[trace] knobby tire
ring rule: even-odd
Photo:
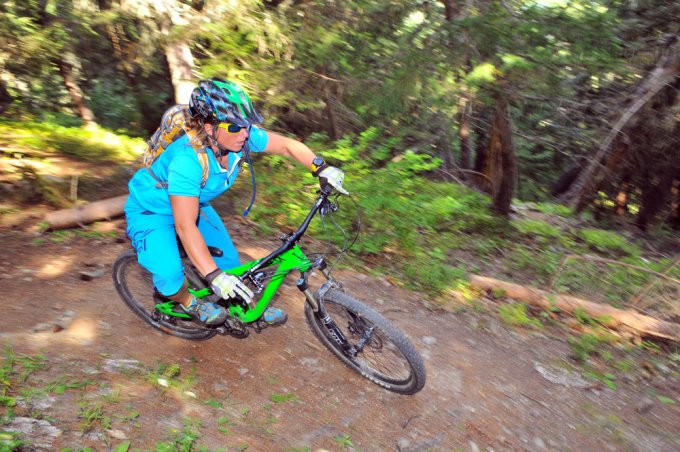
[[[214,336],[217,332],[211,329],[206,328],[189,319],[184,320],[177,317],[162,317],[155,309],[153,285],[151,274],[137,262],[137,256],[134,250],[128,250],[119,256],[113,266],[113,278],[116,289],[127,306],[139,317],[148,324],[167,334],[190,340],[205,340]]]
[[[309,304],[305,304],[305,314],[309,327],[317,337],[331,352],[348,366],[376,384],[396,393],[405,394],[415,394],[423,388],[426,380],[426,371],[421,357],[408,338],[389,321],[380,314],[347,294],[336,290],[329,290],[324,297],[323,303],[329,315],[341,330],[351,344],[356,345],[366,328],[374,327],[372,338],[356,357],[346,354],[338,343],[333,340],[328,330],[317,317]]]

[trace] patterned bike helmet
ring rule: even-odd
[[[219,78],[213,78],[208,80],[202,80],[192,92],[189,104],[189,110],[191,114],[211,123],[222,122],[228,122],[243,127],[247,127],[253,124],[263,123],[263,117],[254,107],[247,93],[236,83]]]

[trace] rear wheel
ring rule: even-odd
[[[323,344],[342,361],[350,367],[373,382],[391,391],[403,394],[414,394],[424,387],[426,376],[424,364],[419,354],[407,337],[380,314],[346,294],[335,290],[330,290],[325,294],[323,302],[324,308],[353,347],[362,349],[354,356],[345,352],[333,338],[330,332],[308,304],[305,305],[305,315],[310,328]],[[365,345],[361,346],[362,338]]]
[[[114,284],[122,299],[133,312],[148,324],[164,332],[184,339],[197,340],[203,340],[211,338],[216,334],[215,330],[209,329],[189,319],[185,319],[160,313],[155,307],[154,293],[151,273],[138,264],[135,250],[128,250],[119,256],[113,266],[113,276]]]

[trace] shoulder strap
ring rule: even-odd
[[[196,153],[202,172],[201,188],[204,187],[209,176],[209,159],[207,154],[206,147],[197,137],[197,131],[184,127],[191,118],[189,111],[188,105],[175,105],[166,111],[162,117],[160,125],[148,143],[151,151],[145,155],[144,163],[150,174],[157,182],[156,187],[167,189],[168,185],[167,181],[162,181],[151,169],[151,164],[155,161],[162,151],[166,149],[169,145],[177,139],[186,134],[192,147]],[[174,129],[177,131],[167,141],[168,133]]]

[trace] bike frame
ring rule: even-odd
[[[225,271],[225,273],[241,277],[240,279],[252,281],[262,295],[254,306],[249,307],[242,303],[230,303],[229,308],[230,314],[236,317],[243,323],[252,323],[259,319],[287,275],[294,270],[300,270],[301,276],[296,286],[305,294],[313,309],[318,311],[318,305],[314,297],[307,289],[307,279],[309,270],[313,268],[320,268],[328,280],[331,281],[330,274],[325,271],[325,263],[322,258],[314,262],[310,261],[297,244],[306,231],[312,219],[326,204],[331,189],[322,190],[314,205],[298,230],[290,234],[281,237],[284,243],[276,250],[264,258],[257,259]],[[188,280],[196,287],[188,289],[195,297],[202,298],[210,296],[214,293],[202,281],[195,269],[191,266],[185,269]],[[176,302],[169,300],[155,306],[161,313],[175,317],[190,318],[187,314],[175,310]],[[274,275],[265,285],[258,280],[258,273],[277,265]]]

